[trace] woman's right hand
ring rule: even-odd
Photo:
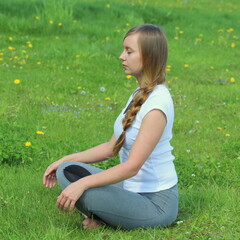
[[[63,162],[63,160],[61,159],[59,160],[54,162],[50,165],[49,166],[46,170],[43,176],[43,185],[45,185],[48,189],[48,187],[51,188],[55,186],[57,182],[56,173],[57,169]]]

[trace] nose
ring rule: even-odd
[[[125,57],[124,50],[119,57],[120,60],[123,61],[125,60]]]

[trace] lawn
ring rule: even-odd
[[[148,0],[114,0],[110,1],[100,0],[1,0],[0,6],[0,239],[44,239],[49,240],[74,239],[147,239],[151,240],[164,239],[240,239],[240,206],[239,179],[240,173],[240,134],[239,130],[240,112],[240,73],[239,69],[240,49],[240,4],[238,0],[225,1],[207,0]],[[175,163],[179,178],[180,202],[178,220],[168,228],[127,231],[117,230],[107,227],[89,232],[84,230],[81,225],[82,218],[77,211],[71,214],[60,212],[55,206],[56,198],[60,192],[60,188],[46,189],[42,184],[42,175],[49,164],[65,155],[86,149],[109,140],[113,132],[114,121],[125,104],[129,96],[137,86],[136,79],[125,76],[119,58],[122,48],[122,38],[129,28],[141,23],[152,23],[162,26],[167,35],[169,44],[169,59],[167,69],[167,82],[175,104],[175,122],[171,144],[174,146]],[[119,157],[97,165],[105,169],[115,165],[119,162]]]

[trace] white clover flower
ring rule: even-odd
[[[86,95],[86,93],[83,89],[80,93],[82,95]]]

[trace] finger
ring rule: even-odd
[[[71,200],[68,199],[68,201],[67,199],[63,206],[63,210],[67,212],[67,210],[68,210],[71,203]]]
[[[73,212],[75,205],[76,201],[72,201],[70,205],[69,210],[71,212]]]

